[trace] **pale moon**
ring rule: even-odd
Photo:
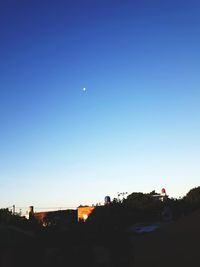
[[[82,90],[85,92],[86,90],[85,86]]]

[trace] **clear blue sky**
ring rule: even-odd
[[[33,205],[39,207],[76,206],[80,204],[95,204],[103,200],[105,195],[116,197],[118,192],[128,191],[130,193],[136,191],[148,192],[165,187],[169,195],[175,197],[183,196],[190,189],[200,184],[200,15],[200,1],[170,0],[166,1],[142,0],[71,0],[66,1],[34,0],[1,0],[0,5],[0,186],[0,202],[2,207],[13,205],[24,206]]]

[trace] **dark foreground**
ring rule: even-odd
[[[168,224],[163,227],[157,231],[148,235],[134,237],[134,267],[141,267],[152,266],[156,267],[163,266],[161,267],[178,266],[184,267],[193,266],[200,266],[199,241],[200,243],[200,210],[199,210],[176,221]]]
[[[180,266],[184,267],[191,266],[199,266],[199,251],[200,229],[200,211],[196,211],[176,221],[165,224],[160,228],[154,232],[140,235],[134,235],[120,229],[92,227],[86,224],[79,224],[74,226],[69,229],[49,228],[37,229],[33,231],[27,230],[21,230],[17,227],[11,226],[0,226],[0,266],[4,267],[25,266],[44,266],[42,267],[65,266],[76,267],[80,266],[95,267],[127,267],[166,266]]]
[[[132,247],[129,236],[123,231],[111,229],[100,229],[95,231],[84,225],[79,225],[70,229],[62,229],[62,230],[51,228],[39,230],[35,232],[21,230],[15,227],[1,226],[0,229],[0,242],[1,246],[0,255],[0,266],[4,267],[25,266],[41,266],[45,267],[62,266],[79,267],[77,266],[98,267],[103,267],[134,266],[133,261],[133,254]]]

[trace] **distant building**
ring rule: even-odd
[[[105,196],[104,201],[104,206],[103,205],[91,206],[82,206],[78,207],[77,212],[78,210],[78,222],[82,221],[86,221],[90,215],[91,215],[95,208],[99,208],[98,209],[102,207],[110,205],[111,204],[111,200],[110,196]]]
[[[81,221],[86,221],[91,214],[95,208],[95,206],[85,206],[83,207],[78,207],[78,219],[79,223]]]
[[[77,210],[66,210],[48,211],[38,212],[34,212],[33,206],[32,205],[29,209],[29,219],[34,219],[40,224],[45,227],[48,226],[58,225],[62,226],[72,224],[77,222]]]
[[[162,201],[164,201],[168,198],[168,194],[167,196],[166,191],[164,187],[163,189],[162,187],[161,192],[160,194],[154,194],[153,197],[157,197],[158,198]]]
[[[66,210],[46,211],[38,212],[34,212],[34,207],[32,206],[29,207],[28,214],[27,218],[30,219],[36,220],[39,224],[43,225],[44,227],[54,225],[65,225],[83,221],[85,222],[92,213],[96,207],[103,207],[103,205],[95,206],[81,206],[79,207],[75,210],[70,209]],[[111,203],[111,198],[107,195],[104,199],[104,206],[110,205]]]

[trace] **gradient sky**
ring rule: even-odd
[[[147,192],[165,187],[169,195],[173,197],[183,196],[192,188],[200,184],[200,28],[200,1],[152,0],[58,0],[52,1],[48,0],[0,0],[0,206],[4,207],[13,205],[20,206],[52,207],[75,206],[82,204],[95,204],[103,201],[105,194],[115,198],[118,192],[127,191],[131,193],[136,191]]]

